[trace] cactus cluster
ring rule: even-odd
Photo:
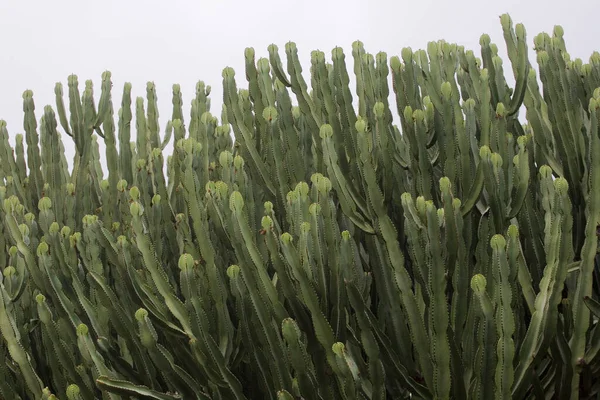
[[[600,53],[594,53],[587,64],[568,57],[561,27],[534,37],[538,69],[529,62],[525,28],[504,14],[500,19],[515,85],[510,87],[498,49],[487,34],[480,37],[481,55],[444,41],[430,42],[425,50],[402,49],[401,57],[367,53],[360,41],[353,43],[351,65],[357,84],[352,89],[344,50],[335,47],[329,60],[321,50],[311,53],[310,82],[305,81],[295,43],[285,45],[285,66],[275,45],[268,46],[268,57],[257,59],[253,48],[245,49],[246,88],[238,87],[233,69],[223,69],[223,106],[219,119],[211,113],[210,87],[199,81],[188,121],[184,119],[180,85],[173,85],[173,112],[164,130],[159,129],[156,87],[149,82],[146,97],[132,100],[131,84],[125,84],[119,109],[115,116],[110,72],[104,72],[98,103],[90,80],[81,93],[77,76],[69,76],[66,97],[60,82],[55,86],[56,107],[46,106],[38,124],[31,90],[23,94],[24,134],[16,134],[14,148],[9,144],[6,124],[0,120],[0,399],[308,399],[588,399],[600,394],[600,277],[598,249],[600,218]],[[69,135],[76,146],[73,168],[69,171],[62,142]],[[104,142],[106,154],[99,154],[98,139]],[[164,151],[172,140],[172,155]],[[99,165],[105,156],[107,172]]]

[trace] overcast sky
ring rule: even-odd
[[[81,90],[86,79],[94,80],[97,100],[100,93],[100,78],[104,70],[112,71],[115,112],[119,107],[123,82],[132,82],[134,96],[144,95],[146,81],[154,81],[157,87],[162,129],[171,113],[171,88],[173,83],[181,84],[187,116],[197,80],[202,80],[212,87],[212,113],[219,115],[222,102],[221,71],[226,65],[235,68],[239,87],[244,85],[244,48],[255,47],[257,57],[267,56],[267,45],[276,43],[285,62],[284,44],[288,41],[296,42],[304,66],[310,63],[310,51],[317,49],[324,51],[328,57],[335,46],[342,46],[349,60],[351,53],[351,43],[357,39],[363,41],[368,52],[386,51],[389,57],[400,54],[402,47],[425,48],[428,41],[441,39],[462,45],[479,53],[479,36],[487,32],[499,47],[509,73],[499,16],[507,11],[516,23],[525,23],[530,50],[534,35],[544,31],[551,33],[555,24],[563,25],[569,53],[587,62],[592,51],[600,49],[600,24],[598,20],[598,0],[520,0],[486,1],[400,0],[341,1],[311,0],[281,1],[206,0],[202,1],[110,0],[93,1],[78,0],[28,1],[0,0],[0,118],[7,121],[12,144],[16,133],[23,132],[22,113],[22,92],[27,89],[33,90],[38,120],[46,104],[54,104],[54,83],[61,80],[65,87],[68,74],[78,74]],[[71,165],[73,145],[64,137],[68,160]]]

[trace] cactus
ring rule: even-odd
[[[597,262],[600,206],[600,54],[594,53],[587,64],[569,58],[561,27],[534,37],[537,67],[528,58],[526,30],[505,14],[500,18],[509,64],[505,64],[488,34],[480,36],[480,55],[445,41],[429,42],[425,50],[402,49],[400,56],[368,53],[361,41],[354,41],[349,61],[342,48],[311,52],[309,75],[304,74],[295,43],[285,44],[285,61],[274,44],[262,58],[250,47],[244,53],[246,83],[238,82],[233,68],[223,68],[223,109],[211,112],[210,86],[198,81],[188,121],[182,111],[182,87],[173,84],[171,117],[161,129],[155,84],[147,83],[146,96],[133,99],[127,82],[115,116],[110,71],[103,72],[97,103],[91,80],[81,89],[76,75],[55,86],[56,107],[46,106],[38,122],[32,91],[23,92],[24,130],[10,147],[6,123],[0,120],[0,334],[0,398],[207,399],[470,399],[597,398],[600,302]],[[68,136],[76,145],[72,171],[67,168],[63,142]],[[515,86],[510,88],[505,73],[513,72]],[[349,67],[356,77],[356,87],[350,87]],[[106,154],[99,154],[99,139],[105,143]]]

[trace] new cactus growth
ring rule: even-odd
[[[32,91],[23,92],[24,130],[10,147],[6,123],[0,120],[0,399],[22,399],[248,399],[593,399],[600,393],[600,285],[598,240],[600,221],[600,55],[594,52],[588,63],[569,59],[561,28],[534,37],[537,65],[529,61],[525,28],[504,14],[500,19],[510,62],[501,59],[489,35],[480,36],[480,54],[443,41],[429,43],[426,50],[402,49],[400,56],[368,53],[361,42],[353,42],[350,60],[338,46],[329,54],[312,51],[307,81],[294,43],[285,44],[285,61],[274,44],[263,59],[251,48],[245,49],[245,84],[231,67],[223,70],[224,103],[220,112],[211,111],[210,87],[199,81],[188,120],[182,113],[182,87],[173,84],[171,117],[161,129],[155,84],[147,83],[145,98],[132,99],[130,83],[124,84],[121,103],[114,109],[110,71],[103,74],[97,103],[91,80],[81,90],[77,75],[55,85],[56,107],[46,106],[38,122]],[[67,168],[63,142],[68,137],[76,145],[72,171]],[[514,74],[514,88],[508,85],[507,70]],[[350,86],[349,67],[356,77],[356,87]],[[99,139],[105,143],[106,154],[99,154]]]

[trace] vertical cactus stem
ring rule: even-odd
[[[488,318],[493,318],[493,309],[492,304],[488,296],[486,291],[487,287],[487,280],[483,274],[477,274],[472,277],[471,282],[471,287],[473,291],[479,300],[481,308],[484,314]]]
[[[14,330],[12,319],[7,308],[6,300],[8,300],[7,294],[4,288],[0,288],[0,333],[7,347],[9,355],[19,368],[27,386],[28,392],[36,398],[40,397],[42,393],[42,383],[35,371],[30,361],[31,357],[25,350],[19,338],[19,332]]]
[[[514,362],[515,348],[513,336],[515,329],[515,322],[514,313],[512,308],[513,304],[512,281],[513,277],[509,265],[506,254],[506,247],[507,243],[504,237],[500,234],[496,234],[491,238],[490,243],[492,250],[493,273],[495,282],[495,288],[497,308],[496,309],[496,329],[499,341],[496,349],[497,355],[497,364],[496,368],[495,379],[497,394],[499,398],[510,398],[514,376],[514,370],[513,366]]]
[[[192,254],[185,253],[180,256],[178,262],[178,266],[180,270],[180,284],[181,290],[183,295],[186,300],[190,301],[193,294],[194,288],[194,274],[192,270],[194,266],[194,260]]]
[[[428,280],[431,299],[430,328],[432,362],[433,360],[433,393],[436,398],[449,399],[451,382],[450,365],[450,351],[447,333],[449,321],[447,298],[445,294],[447,287],[446,273],[442,256],[440,227],[438,216],[438,211],[432,201],[428,201],[426,205],[427,211],[427,230],[432,269],[430,268]],[[443,179],[440,185],[450,184]]]
[[[143,346],[149,349],[153,349],[156,345],[158,339],[158,335],[151,322],[148,311],[146,309],[140,308],[135,313],[135,318],[138,324],[140,340]]]

